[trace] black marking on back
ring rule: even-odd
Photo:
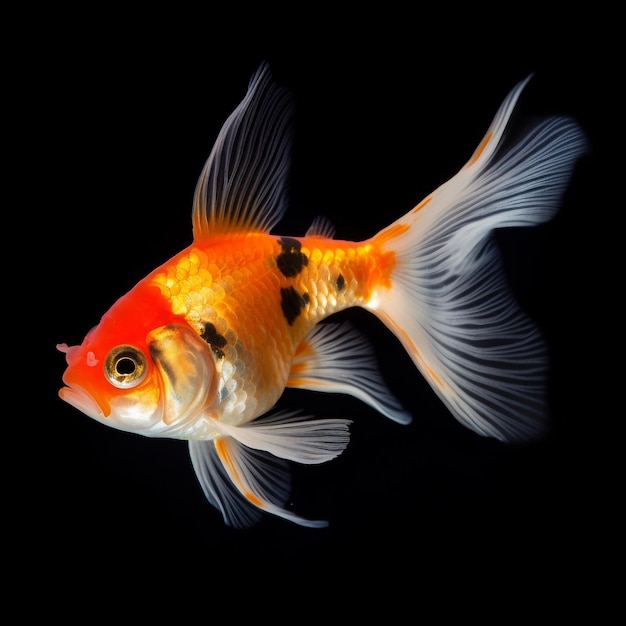
[[[309,293],[299,294],[293,286],[288,288],[281,288],[281,307],[284,315],[287,320],[289,325],[292,325],[300,314],[303,307],[309,303],[310,300]]]
[[[221,335],[217,331],[215,327],[212,323],[209,322],[205,324],[204,330],[200,336],[208,343],[215,354],[218,358],[222,358],[225,356],[222,348],[226,346],[227,340]]]
[[[298,240],[288,237],[284,237],[278,240],[282,248],[282,252],[277,256],[276,261],[278,268],[285,277],[293,277],[300,273],[304,267],[308,265],[308,257],[301,252],[301,244]]]

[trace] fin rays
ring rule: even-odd
[[[503,134],[526,79],[514,88],[504,102],[480,145],[463,169],[410,212],[378,235],[385,246],[394,249],[398,258],[389,292],[376,294],[368,307],[396,333],[427,381],[457,419],[480,434],[508,441],[522,441],[537,437],[546,429],[547,401],[546,395],[547,349],[539,330],[518,305],[507,283],[498,250],[491,233],[497,228],[531,226],[554,217],[577,158],[585,151],[585,139],[579,127],[569,117],[548,118],[505,153],[499,150]],[[398,224],[409,228],[397,229]]]
[[[349,442],[348,420],[336,419],[315,420],[290,413],[278,413],[256,420],[250,424],[239,426],[228,425],[217,420],[212,420],[215,427],[223,434],[212,440],[189,442],[189,452],[194,470],[207,499],[221,512],[227,524],[237,527],[247,527],[259,520],[258,511],[270,513],[302,525],[316,527],[325,526],[328,522],[305,519],[283,508],[289,495],[291,484],[290,474],[286,459],[302,463],[323,463],[341,454]]]
[[[246,96],[225,122],[199,178],[194,195],[192,216],[194,241],[198,242],[220,234],[251,231],[269,232],[281,218],[286,208],[286,184],[290,165],[292,100],[289,92],[273,83],[268,64],[263,63],[252,78]]]
[[[286,386],[330,393],[343,393],[351,395],[366,403],[398,423],[409,424],[413,418],[400,404],[389,390],[379,371],[376,360],[369,342],[348,323],[338,324],[327,323],[317,325],[297,350]]]

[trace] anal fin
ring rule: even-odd
[[[401,405],[386,385],[378,368],[373,350],[367,339],[348,323],[335,324],[325,323],[316,326],[312,332],[298,347],[287,382],[288,387],[312,390],[329,393],[342,393],[351,395],[363,401],[387,417],[401,424],[409,424],[413,418]]]

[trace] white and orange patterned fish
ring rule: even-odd
[[[290,162],[291,97],[274,83],[266,63],[252,77],[246,96],[225,123],[200,176],[193,203],[193,243],[150,273],[112,306],[79,346],[57,345],[67,360],[60,397],[93,419],[129,433],[188,440],[193,466],[205,495],[230,526],[245,527],[259,520],[262,510],[306,526],[324,526],[327,522],[305,519],[285,507],[290,491],[289,461],[309,464],[326,462],[340,454],[349,443],[349,419],[321,419],[290,412],[271,412],[286,387],[353,395],[402,425],[412,419],[386,387],[366,339],[346,323],[336,324],[326,318],[351,306],[371,311],[398,338],[425,379],[457,420],[478,433],[505,441],[524,441],[540,436],[547,422],[546,382],[547,352],[540,332],[520,308],[508,286],[493,235],[494,229],[539,224],[555,216],[577,159],[584,153],[585,139],[576,122],[566,117],[552,117],[542,122],[506,151],[502,140],[509,119],[528,78],[517,85],[503,102],[486,134],[465,167],[400,218],[365,241],[336,240],[330,223],[318,218],[303,237],[271,234],[288,205],[286,184]]]

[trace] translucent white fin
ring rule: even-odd
[[[292,99],[287,90],[278,87],[272,80],[268,64],[263,63],[252,78],[246,96],[225,122],[198,180],[193,202],[192,218],[195,243],[219,234],[252,231],[269,232],[285,212],[287,198],[286,183],[290,166]]]
[[[220,510],[226,524],[238,528],[253,526],[260,518],[260,511],[275,515],[304,526],[315,527],[326,527],[328,522],[321,520],[308,520],[283,508],[290,493],[291,480],[287,462],[266,452],[245,447],[230,437],[221,437],[215,440],[205,441],[189,441],[189,450],[194,470],[207,499]]]
[[[288,387],[301,388],[330,393],[343,393],[351,395],[365,402],[391,419],[402,424],[410,424],[412,417],[403,408],[387,386],[380,373],[372,348],[367,339],[348,323],[336,324],[326,323],[317,325],[297,349],[287,383]]]
[[[316,216],[304,236],[317,236],[330,239],[334,238],[336,230],[334,225],[326,216]]]
[[[213,440],[190,440],[188,444],[190,457],[195,474],[208,501],[221,512],[225,523],[236,528],[251,527],[261,519],[262,515],[259,509],[253,506],[244,498],[231,480],[218,456]],[[258,463],[259,468],[263,468],[263,463],[270,462],[270,467],[266,470],[268,475],[284,475],[283,479],[278,481],[288,485],[290,475],[287,466],[287,462],[264,454],[267,458]]]
[[[341,419],[314,419],[289,413],[275,413],[240,426],[229,425],[212,418],[213,426],[222,434],[212,441],[189,441],[189,452],[196,475],[209,502],[220,510],[227,524],[237,527],[252,526],[259,518],[258,511],[263,511],[305,526],[318,527],[327,525],[326,521],[308,520],[292,513],[283,508],[290,493],[291,481],[288,466],[285,459],[307,464],[323,463],[340,455],[349,443],[349,421]]]
[[[518,97],[527,81],[521,82],[506,98],[479,147],[464,168],[407,214],[375,236],[383,247],[397,252],[390,288],[377,287],[368,307],[393,330],[434,390],[458,420],[478,433],[508,441],[524,441],[538,436],[546,429],[547,406],[546,389],[547,353],[541,333],[519,306],[509,288],[492,233],[497,228],[534,225],[555,216],[577,158],[584,152],[586,143],[582,132],[573,120],[561,117],[545,120],[508,151],[500,150],[503,134]]]
[[[250,448],[267,451],[275,456],[304,464],[319,464],[333,459],[343,452],[349,443],[349,419],[314,419],[310,417],[287,412],[277,412],[238,426],[229,425],[217,420],[212,420],[214,426],[218,431],[235,439]]]

